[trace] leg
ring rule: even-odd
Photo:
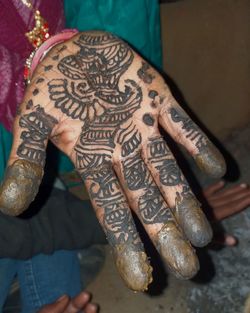
[[[3,258],[5,259],[0,259],[0,311],[1,313],[4,305],[4,304],[9,292],[11,284],[16,274],[17,270],[17,261],[11,259]]]
[[[60,250],[51,255],[45,255],[41,254],[32,258],[32,259],[26,261],[20,262],[20,266],[18,271],[18,275],[20,283],[22,302],[22,312],[28,313],[33,312],[46,304],[53,302],[62,295],[66,294],[72,297],[76,296],[81,291],[80,272],[79,262],[76,251],[68,251]]]

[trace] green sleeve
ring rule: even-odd
[[[81,31],[90,30],[103,30],[112,32],[125,40],[132,46],[145,58],[156,67],[160,69],[162,65],[162,56],[161,41],[160,24],[159,5],[158,0],[132,0],[128,1],[120,0],[64,0],[66,21],[67,27],[72,28],[76,28]]]
[[[2,181],[6,165],[7,165],[8,158],[10,153],[12,142],[12,134],[9,132],[0,124],[0,182]]]

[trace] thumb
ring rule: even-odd
[[[38,191],[43,175],[43,171],[46,155],[46,148],[50,134],[57,121],[54,117],[46,113],[43,107],[39,104],[34,104],[30,90],[31,86],[30,86],[22,104],[21,105],[14,123],[13,132],[13,143],[7,169],[6,170],[4,180],[0,188],[0,211],[9,215],[18,215],[28,208],[28,207],[35,197]]]

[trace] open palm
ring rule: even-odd
[[[193,246],[205,246],[210,240],[212,235],[210,227],[171,152],[161,135],[158,128],[160,124],[174,140],[184,146],[196,161],[199,167],[207,173],[218,177],[224,174],[225,168],[224,160],[217,150],[174,100],[167,86],[160,75],[125,43],[111,34],[102,32],[85,32],[78,34],[68,41],[58,45],[51,50],[37,68],[18,112],[14,127],[14,141],[5,180],[1,188],[0,203],[1,210],[8,214],[17,215],[27,208],[37,192],[43,172],[46,154],[45,149],[49,138],[62,152],[69,156],[85,183],[98,218],[114,251],[115,261],[121,275],[129,287],[135,290],[145,290],[152,279],[150,266],[131,214],[131,209],[136,213],[168,267],[177,277],[190,278],[197,272],[199,265]]]

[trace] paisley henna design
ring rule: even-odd
[[[36,106],[34,111],[31,112],[20,117],[19,123],[20,127],[25,129],[21,134],[21,138],[22,142],[19,146],[17,150],[17,155],[21,158],[38,164],[44,166],[46,155],[45,156],[46,141],[51,132],[53,128],[58,122],[55,118],[45,113],[44,109],[38,105]],[[28,105],[30,106],[33,104],[29,101]]]
[[[68,115],[73,119],[80,119],[82,122],[86,119],[95,118],[98,113],[102,114],[104,110],[98,101],[93,101],[91,94],[92,91],[88,88],[86,83],[82,82],[77,83],[71,82],[69,86],[67,79],[55,79],[48,83],[49,91],[51,100],[54,100],[55,106],[56,108],[60,108],[62,112]]]
[[[125,80],[124,91],[120,91],[118,83],[121,76],[127,69],[133,60],[133,52],[126,44],[112,35],[87,36],[83,34],[74,43],[80,47],[79,52],[74,55],[67,56],[60,61],[57,68],[69,79],[74,80],[70,82],[66,79],[61,79],[53,80],[48,83],[50,97],[54,102],[56,107],[61,109],[62,112],[74,119],[79,119],[85,122],[85,130],[81,135],[80,140],[75,148],[76,153],[77,167],[81,174],[85,177],[90,170],[110,160],[115,146],[114,141],[115,136],[123,122],[129,119],[135,110],[138,109],[142,100],[142,95],[140,87],[133,80]],[[140,141],[140,136],[137,132],[130,144]],[[127,144],[122,151],[133,149]],[[85,82],[81,81],[84,76]]]
[[[150,66],[146,62],[142,62],[142,66],[141,67],[137,72],[138,77],[143,80],[143,82],[147,84],[151,84],[153,80],[155,77],[150,73],[149,72]]]
[[[90,87],[95,91],[101,88],[100,92],[104,91],[109,92],[109,87],[112,91],[117,90],[118,82],[122,74],[126,71],[133,61],[133,52],[126,44],[116,37],[110,34],[104,35],[89,36],[84,34],[82,34],[75,43],[80,47],[80,51],[75,55],[71,55],[64,58],[58,63],[58,69],[67,77],[73,79],[79,79],[86,78]]]

